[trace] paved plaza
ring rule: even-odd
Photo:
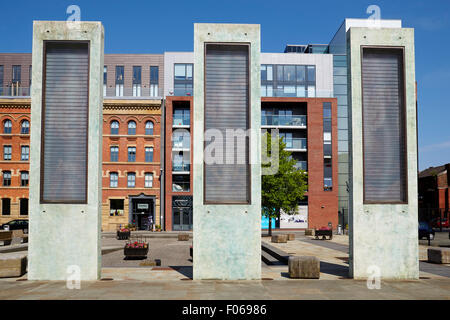
[[[102,281],[81,282],[81,289],[68,289],[65,282],[29,281],[25,277],[0,279],[0,299],[194,299],[347,299],[443,299],[450,300],[450,265],[436,265],[425,262],[427,245],[420,245],[420,280],[411,281],[381,281],[381,289],[368,289],[366,281],[359,281],[348,278],[348,236],[334,236],[332,240],[316,240],[312,237],[307,237],[298,232],[295,240],[285,243],[271,243],[269,237],[263,237],[262,241],[268,243],[289,255],[314,255],[321,260],[321,275],[319,280],[289,279],[287,265],[267,265],[262,262],[262,281],[192,281],[192,261],[188,250],[193,241],[180,241],[173,235],[163,233],[156,235],[147,233],[150,246],[149,257],[145,260],[124,260],[122,247],[126,241],[116,239],[111,235],[105,234],[102,239],[102,247],[111,248],[102,255]],[[161,260],[161,266],[152,266],[145,264],[156,259]]]

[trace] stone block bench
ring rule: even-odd
[[[305,235],[308,236],[314,236],[315,234],[315,229],[306,229],[305,231]]]
[[[318,258],[313,256],[290,256],[288,262],[288,270],[290,278],[311,279],[320,279],[320,262]]]
[[[289,237],[285,234],[277,234],[272,236],[271,241],[274,243],[286,243],[288,238]]]
[[[287,240],[290,241],[295,240],[295,234],[291,233],[290,233],[288,234],[287,235]]]
[[[6,253],[0,254],[0,278],[13,277],[19,277],[25,274],[27,265],[27,253],[21,252],[15,252],[11,253]]]
[[[450,248],[446,248],[442,247],[444,248],[429,248],[427,251],[428,257],[428,261],[433,263],[442,264],[450,264]]]
[[[184,234],[180,233],[179,235],[178,233],[178,241],[189,241],[189,234]]]
[[[11,244],[11,242],[13,238],[13,231],[9,231],[1,230],[0,233],[0,241],[3,242],[3,245],[7,245]]]

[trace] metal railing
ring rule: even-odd
[[[297,163],[293,166],[299,170],[302,170],[307,171],[307,161],[297,161]]]
[[[120,97],[135,98],[144,97],[148,97],[146,98],[153,97],[155,98],[159,96],[154,95],[151,95],[151,91],[155,91],[150,89],[152,88],[146,87],[141,87],[140,89],[132,88],[118,88],[113,87],[109,88],[104,88],[103,91],[104,97],[115,97],[113,98]]]
[[[307,122],[306,121],[306,116],[304,115],[288,115],[290,116],[282,115],[263,115],[261,121],[261,125],[264,126],[297,126],[306,127]]]
[[[189,172],[190,170],[190,164],[182,163],[173,163],[173,166],[172,171],[177,172]]]
[[[173,118],[173,126],[189,126],[190,124],[190,115],[185,115],[181,116],[177,115],[174,115]]]
[[[293,138],[291,139],[284,140],[285,144],[286,142],[286,149],[297,149],[306,150],[307,148],[307,139],[305,138]]]
[[[30,96],[31,88],[27,87],[14,86],[10,87],[0,87],[0,96],[17,97],[28,97]]]

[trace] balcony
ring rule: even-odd
[[[193,96],[193,89],[185,89],[175,88],[173,94],[175,96]]]
[[[190,164],[188,163],[173,163],[173,165],[172,169],[173,173],[182,174],[189,174],[190,170]]]
[[[173,118],[173,127],[178,128],[188,128],[190,125],[190,116],[189,114],[187,115],[174,115]]]
[[[145,87],[137,88],[122,88],[124,87],[116,88],[115,87],[107,88],[103,87],[103,91],[104,97],[111,98],[145,99],[158,98],[153,89]]]
[[[190,190],[190,183],[188,182],[173,182],[172,185],[172,191],[175,192],[189,192]]]
[[[175,151],[189,151],[190,149],[190,139],[189,137],[185,137],[177,140],[175,136],[174,139],[172,142],[172,150]]]
[[[333,97],[333,90],[321,90],[309,89],[309,90],[292,87],[282,89],[262,90],[261,97],[287,97],[310,98],[329,98]]]
[[[28,97],[30,96],[31,88],[27,87],[19,87],[15,86],[13,87],[0,87],[0,96],[7,97]]]
[[[290,116],[282,115],[263,115],[261,121],[261,126],[270,128],[271,127],[289,127],[306,128],[307,123],[306,119],[306,115],[288,115]]]
[[[293,166],[299,170],[302,170],[307,171],[307,161],[297,161],[297,163]]]
[[[307,139],[305,138],[294,138],[290,139],[288,139],[284,142],[286,143],[286,148],[284,148],[288,151],[295,152],[303,152],[307,151]]]

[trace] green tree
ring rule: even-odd
[[[286,145],[281,137],[273,140],[279,142],[279,168],[275,175],[262,175],[262,215],[269,218],[269,236],[272,236],[272,228],[271,219],[280,216],[280,211],[290,214],[294,214],[297,210],[298,202],[304,198],[304,194],[307,189],[307,175],[304,170],[301,170],[295,167],[296,160],[291,158],[291,153],[285,150]],[[269,155],[272,149],[271,147],[272,139],[269,133],[263,134],[263,141],[267,141],[267,149]],[[262,167],[269,167],[271,164],[263,164]]]

